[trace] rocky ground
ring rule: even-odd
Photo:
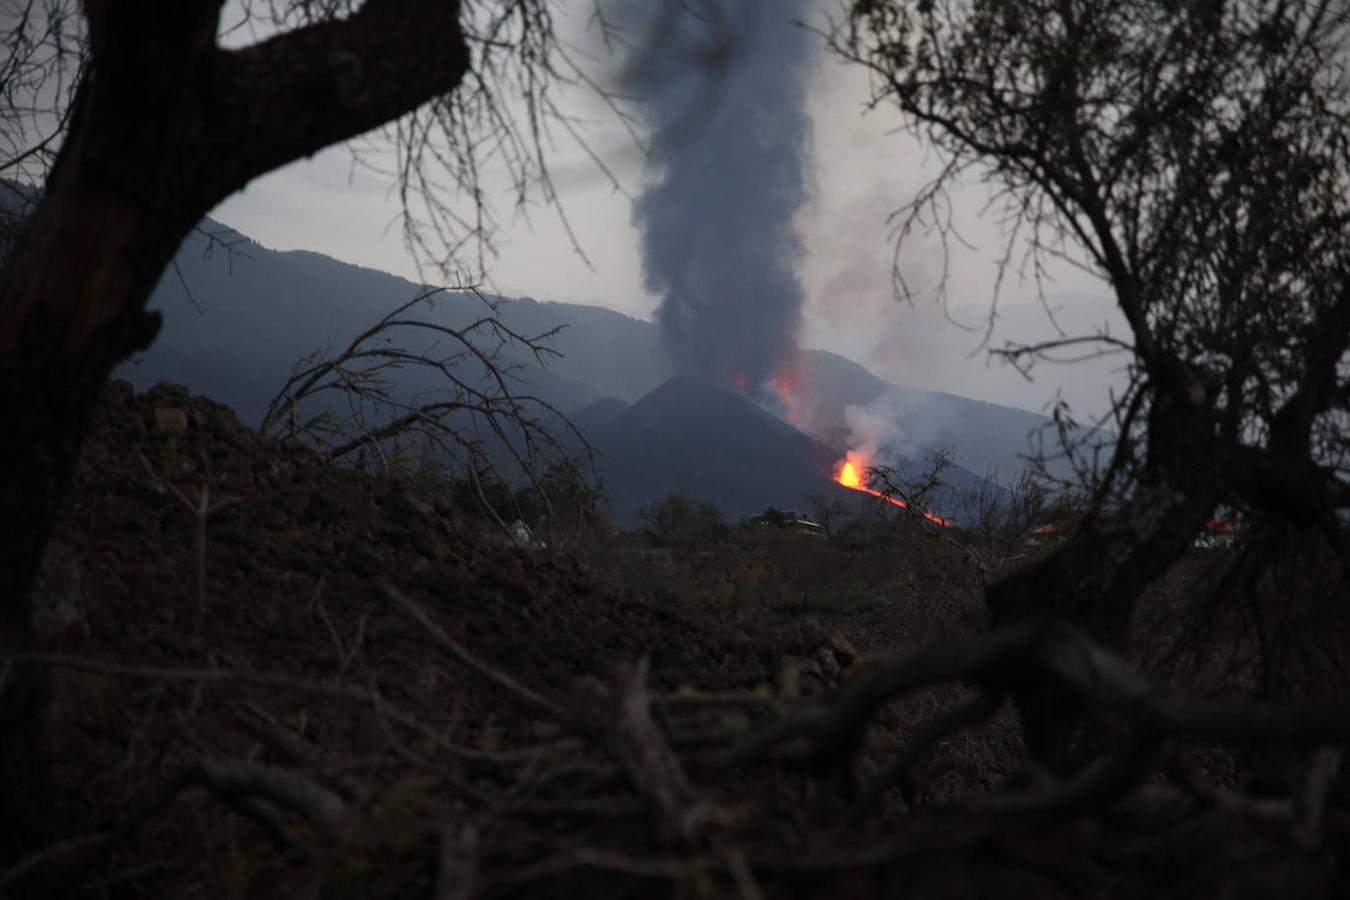
[[[455,506],[426,482],[384,478],[326,465],[307,450],[261,440],[226,408],[168,385],[138,396],[123,382],[108,388],[44,569],[36,617],[54,678],[45,749],[68,803],[57,814],[65,840],[21,869],[0,873],[0,896],[316,897],[623,896],[697,897],[1040,896],[1130,895],[1207,871],[1186,858],[1187,840],[1214,843],[1204,832],[1170,838],[1134,880],[1113,877],[1102,823],[1075,821],[1028,835],[944,829],[896,832],[913,803],[940,804],[1003,781],[1015,765],[1015,728],[1009,716],[948,741],[930,769],[928,794],[856,791],[901,748],[912,723],[960,698],[960,688],[929,692],[884,709],[851,770],[810,772],[787,764],[726,769],[718,755],[756,724],[822,695],[905,638],[897,611],[796,614],[766,607],[727,618],[617,577],[603,554],[520,547]],[[1337,884],[1322,854],[1278,850],[1282,885]],[[1237,855],[1273,853],[1268,837],[1229,830]]]
[[[91,872],[77,890],[110,895],[268,893],[355,879],[381,895],[428,886],[436,868],[430,842],[448,827],[473,827],[480,883],[505,892],[517,879],[531,895],[547,872],[608,869],[573,857],[588,841],[617,853],[625,833],[645,834],[647,826],[612,765],[580,739],[575,699],[590,685],[613,686],[624,667],[645,659],[652,707],[680,750],[722,741],[786,704],[826,689],[858,661],[854,643],[877,642],[859,623],[779,616],[729,625],[627,589],[581,557],[516,546],[421,485],[325,465],[308,451],[261,440],[226,408],[171,385],[138,396],[123,382],[108,388],[44,569],[36,617],[48,649],[71,660],[58,666],[48,736],[59,782],[72,800],[65,817],[88,842],[69,851]],[[325,834],[297,804],[247,783],[250,773],[297,773],[343,807],[342,835]]]

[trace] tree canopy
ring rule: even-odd
[[[1346,513],[1350,508],[1350,324],[1350,92],[1344,49],[1350,22],[1340,6],[1315,0],[1239,0],[1188,4],[1134,0],[855,2],[828,31],[833,48],[872,73],[873,103],[898,108],[908,129],[939,154],[941,171],[907,209],[908,223],[950,227],[949,189],[969,177],[989,184],[1007,230],[1002,269],[1040,281],[1051,264],[1081,266],[1109,286],[1129,333],[1058,334],[1041,343],[1001,348],[1005,357],[1024,368],[1065,347],[1125,351],[1129,385],[1115,401],[1111,422],[1119,438],[1109,465],[1092,477],[1092,504],[1073,537],[1057,552],[992,587],[987,598],[997,623],[1055,614],[1075,622],[1112,647],[1129,647],[1131,616],[1143,588],[1183,555],[1223,503],[1262,527],[1250,529],[1249,552],[1259,555],[1262,536],[1294,530],[1333,558],[1347,555]],[[1350,587],[1345,565],[1319,566],[1318,597]]]

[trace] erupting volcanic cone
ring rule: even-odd
[[[840,464],[834,478],[836,482],[845,487],[870,494],[903,509],[910,509],[906,503],[896,498],[870,488],[864,484],[862,474],[866,467],[861,461],[855,462],[854,455],[851,451]],[[921,515],[929,521],[944,527],[953,527],[953,522],[926,511]]]

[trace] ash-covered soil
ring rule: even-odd
[[[51,811],[62,841],[0,877],[0,898],[17,897],[971,897],[1204,896],[1242,885],[1246,896],[1330,896],[1345,883],[1337,854],[1230,811],[1192,815],[1136,805],[1030,830],[944,813],[945,804],[992,790],[1016,769],[1016,728],[1009,714],[935,745],[922,791],[860,793],[924,721],[962,699],[958,686],[923,692],[882,709],[851,766],[826,770],[781,763],[719,769],[718,755],[754,726],[828,694],[871,656],[913,642],[916,616],[928,636],[972,628],[969,620],[896,605],[794,613],[791,606],[676,603],[658,579],[623,576],[614,545],[559,551],[518,546],[426,479],[393,479],[329,465],[307,450],[261,439],[224,407],[169,385],[138,396],[123,382],[109,385],[46,561],[35,614],[52,680],[43,749],[65,801]]]
[[[327,464],[305,449],[264,441],[224,407],[168,384],[137,396],[125,382],[107,388],[45,565],[35,613],[48,650],[73,660],[57,667],[47,738],[57,777],[70,800],[63,828],[91,841],[70,851],[92,877],[66,886],[109,895],[267,893],[354,879],[362,894],[402,896],[431,886],[435,835],[453,823],[472,825],[478,833],[480,888],[507,892],[518,877],[526,896],[554,882],[528,865],[594,870],[564,855],[575,845],[644,847],[648,828],[618,777],[571,733],[569,705],[584,677],[611,684],[622,666],[645,659],[656,709],[678,745],[693,747],[725,739],[795,698],[824,690],[856,660],[845,631],[780,616],[728,625],[627,588],[580,556],[518,546],[477,517],[456,509],[427,482],[378,477]],[[276,798],[248,798],[182,781],[202,761],[245,761],[303,774],[344,798],[354,823],[338,844]],[[437,636],[437,629],[483,664],[553,704],[544,708],[455,656]],[[50,877],[59,885],[73,874],[68,865]]]
[[[455,638],[528,684],[556,687],[582,674],[606,675],[616,661],[652,655],[657,683],[671,688],[693,678],[723,688],[761,679],[774,655],[745,640],[731,640],[671,609],[605,584],[603,577],[578,560],[517,547],[476,518],[462,516],[443,499],[410,481],[373,476],[324,464],[308,451],[264,441],[238,421],[229,409],[168,385],[136,397],[125,383],[112,384],[83,455],[47,570],[52,587],[77,575],[83,615],[67,640],[86,641],[88,650],[114,649],[147,664],[233,660],[322,676],[343,662],[410,668],[419,662],[403,643],[412,620],[390,604],[380,585],[387,581],[425,605]],[[204,547],[205,603],[198,629],[196,514],[204,489],[207,510]],[[407,689],[432,677],[408,671]],[[455,701],[472,705],[480,700],[471,694]]]

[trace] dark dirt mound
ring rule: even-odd
[[[308,657],[316,674],[332,664],[341,644],[361,636],[360,651],[377,657],[408,628],[409,617],[392,607],[379,585],[387,580],[445,618],[451,634],[528,683],[555,687],[583,674],[606,675],[615,660],[655,655],[655,673],[665,687],[712,676],[720,687],[764,677],[755,645],[725,639],[678,612],[637,596],[613,592],[581,562],[515,546],[409,480],[377,477],[323,464],[306,450],[266,443],[241,425],[229,409],[166,385],[135,398],[125,383],[114,383],[82,459],[47,571],[56,582],[63,566],[78,577],[86,614],[72,640],[133,655],[142,662],[200,660],[203,651],[286,665]],[[205,529],[205,608],[200,637],[193,634],[197,612],[194,510],[206,486],[209,514]],[[724,670],[701,663],[695,671],[678,663],[689,654],[726,661]]]
[[[406,781],[472,760],[495,790],[519,779],[524,747],[549,746],[565,739],[556,717],[456,659],[434,633],[437,628],[476,657],[564,710],[579,677],[613,680],[619,664],[649,658],[651,691],[671,699],[668,716],[691,720],[690,735],[706,726],[702,697],[741,694],[728,707],[766,710],[778,691],[783,662],[828,652],[828,636],[784,629],[782,639],[751,640],[744,627],[732,631],[618,586],[577,559],[517,546],[451,504],[424,482],[378,477],[325,464],[309,451],[262,440],[227,408],[165,384],[137,397],[126,383],[112,383],[105,395],[44,569],[36,617],[51,650],[78,657],[79,665],[59,667],[49,736],[59,778],[71,796],[74,831],[95,836],[135,821],[136,828],[75,854],[95,865],[106,891],[155,892],[211,883],[249,885],[275,866],[305,879],[262,848],[261,818],[238,817],[200,795],[160,808],[158,799],[202,760],[239,759],[302,768],[347,793],[369,812],[383,793],[412,791],[433,808],[446,801],[435,788]],[[558,776],[569,788],[531,785],[531,793],[596,795],[595,765],[572,760]],[[807,662],[809,690],[819,690],[839,669]],[[463,758],[425,765],[422,754],[448,747]],[[430,619],[429,626],[394,599],[386,583]],[[413,866],[389,884],[425,879],[425,867]],[[459,771],[470,797],[487,790]],[[420,850],[422,825],[408,841]]]
[[[43,748],[66,801],[52,812],[64,838],[0,872],[0,897],[669,897],[1108,897],[1159,896],[1329,896],[1346,885],[1335,850],[1236,807],[1153,784],[1102,813],[1037,812],[1016,789],[1015,727],[1006,715],[932,744],[917,786],[879,779],[928,720],[946,718],[967,693],[959,685],[918,692],[881,708],[858,753],[837,755],[830,764],[786,750],[765,764],[733,765],[725,754],[755,724],[829,691],[866,662],[867,649],[913,641],[914,624],[943,637],[965,628],[942,598],[806,617],[778,607],[675,604],[657,582],[623,576],[614,557],[519,546],[452,502],[435,480],[379,477],[328,465],[307,450],[261,440],[226,408],[168,385],[138,396],[117,382],[108,388],[47,559],[34,616],[53,681]],[[1343,815],[1326,830],[1344,839]]]

